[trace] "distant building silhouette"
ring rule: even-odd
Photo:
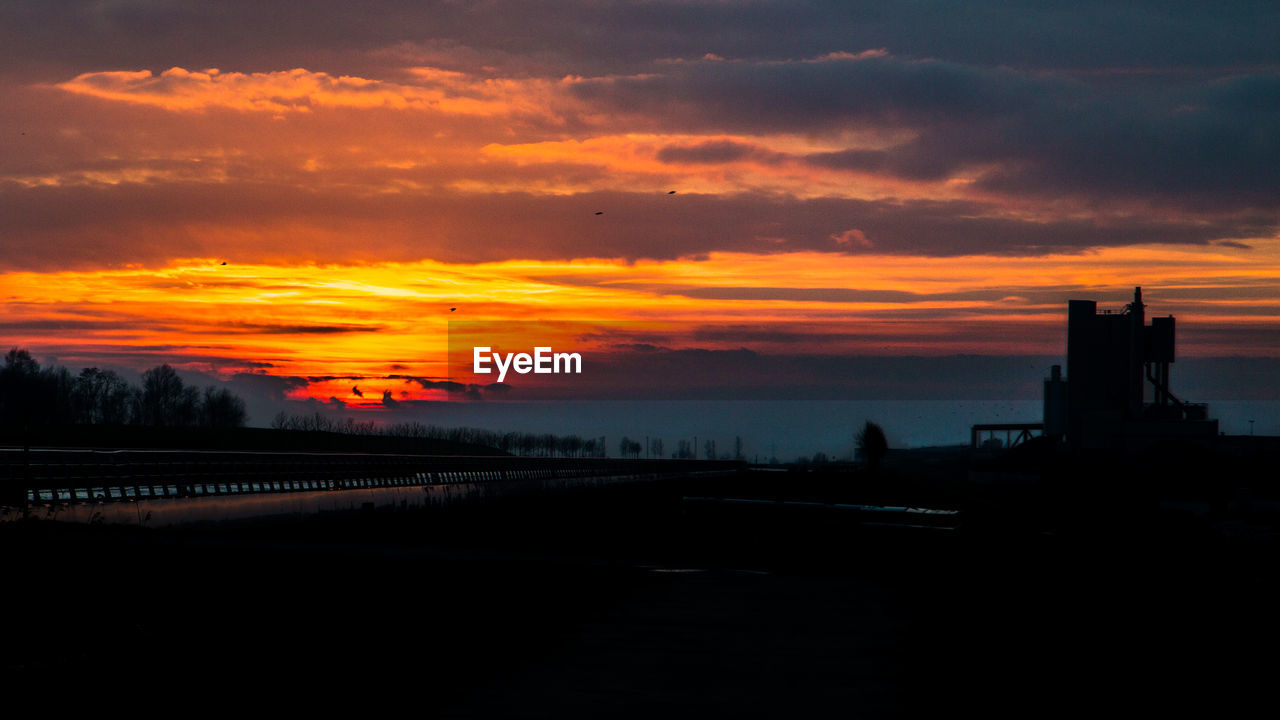
[[[1209,419],[1207,405],[1183,402],[1171,392],[1169,367],[1175,360],[1175,320],[1172,316],[1153,318],[1151,325],[1146,325],[1140,286],[1134,292],[1134,301],[1119,312],[1098,311],[1096,300],[1070,300],[1068,307],[1067,377],[1062,379],[1060,366],[1053,367],[1044,391],[1044,432],[1076,448],[1131,448],[1169,439],[1212,439],[1218,435],[1218,421]]]

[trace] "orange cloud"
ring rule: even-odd
[[[451,114],[488,116],[539,110],[537,103],[520,99],[535,85],[545,90],[550,84],[509,80],[477,80],[461,73],[416,67],[409,72],[418,84],[401,84],[353,76],[339,76],[298,68],[281,71],[252,73],[224,72],[214,68],[196,72],[175,66],[156,75],[150,70],[90,72],[55,86],[65,91],[97,98],[158,107],[169,111],[192,111],[222,108],[253,112],[280,113],[307,113],[319,108],[378,108],[423,110]]]

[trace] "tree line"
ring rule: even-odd
[[[247,415],[244,401],[228,389],[211,386],[202,389],[185,383],[168,363],[143,371],[140,385],[132,384],[113,371],[91,367],[74,374],[67,368],[53,363],[43,366],[26,350],[14,347],[5,355],[0,370],[0,425],[123,425],[169,427],[237,428],[246,425]],[[293,415],[281,411],[271,422],[272,429],[329,432],[356,435],[433,439],[486,446],[520,456],[561,457],[606,457],[608,453],[605,436],[589,437],[548,433],[504,432],[472,427],[445,427],[417,422],[381,423],[326,416],[320,413]],[[623,436],[617,447],[620,457],[664,457],[664,444],[660,438],[648,439],[648,449],[638,441]],[[733,455],[717,455],[714,441],[706,441],[705,458],[743,459],[741,439],[737,438]],[[697,458],[696,444],[681,439],[671,458]]]
[[[21,425],[59,425],[74,424],[176,427],[232,428],[245,426],[247,415],[243,400],[227,389],[210,386],[203,389],[185,384],[171,366],[164,364],[142,372],[141,385],[133,385],[113,371],[86,367],[77,374],[55,363],[42,367],[25,349],[13,348],[5,356],[0,371],[0,424]]]
[[[342,434],[442,440],[479,445],[498,449],[515,455],[545,457],[606,457],[605,436],[586,438],[577,435],[559,435],[548,433],[503,432],[471,427],[443,427],[414,421],[383,424],[367,421],[357,421],[352,418],[333,418],[317,412],[312,414],[290,414],[282,411],[276,415],[271,424],[272,429],[286,430],[343,433]]]
[[[290,414],[281,410],[272,421],[271,428],[281,430],[328,432],[356,435],[430,439],[473,444],[497,449],[514,455],[538,457],[607,457],[606,436],[586,437],[574,434],[504,432],[472,427],[445,427],[415,422],[380,424],[370,421],[357,421],[352,418],[335,418],[316,412],[309,414]],[[620,457],[664,457],[664,444],[661,438],[648,439],[648,452],[642,443],[625,436],[620,439],[617,449]],[[689,440],[680,440],[678,449],[669,456],[676,459],[695,459],[694,446]],[[742,459],[740,437],[736,441],[736,458],[724,454],[718,459]],[[706,444],[707,459],[716,459],[713,441]]]

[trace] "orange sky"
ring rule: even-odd
[[[1182,166],[1143,169],[1140,154],[1177,135],[1164,96],[1079,79],[1081,75],[904,54],[890,46],[824,47],[774,58],[712,53],[669,54],[610,64],[455,46],[376,44],[361,51],[326,55],[313,66],[265,55],[237,66],[216,52],[138,66],[89,56],[0,73],[4,158],[0,163],[0,293],[6,301],[0,339],[73,367],[104,365],[141,369],[164,361],[226,379],[245,371],[290,378],[341,376],[292,386],[293,398],[351,397],[349,378],[392,374],[442,379],[448,321],[530,323],[535,321],[630,322],[664,347],[830,355],[1060,354],[1067,298],[1095,298],[1118,307],[1139,284],[1153,313],[1178,315],[1183,355],[1280,356],[1280,247],[1275,210],[1244,148],[1197,186],[1181,182]],[[1132,102],[1125,168],[1092,156],[1077,163],[1057,142],[1094,147],[1111,141],[1107,100]],[[1227,92],[1236,75],[1224,71],[1179,93]],[[616,352],[624,333],[578,343],[598,352]],[[445,396],[425,386],[401,392],[414,400]],[[1071,113],[1097,113],[1087,133]]]
[[[137,349],[127,362],[135,365],[168,360],[218,376],[257,370],[292,376],[374,376],[392,374],[442,378],[450,320],[532,328],[530,344],[563,341],[538,323],[561,321],[622,327],[614,343],[630,332],[660,332],[670,347],[751,348],[764,352],[831,354],[1054,354],[1064,352],[1063,297],[1109,297],[1117,309],[1131,289],[1124,283],[1141,269],[1151,312],[1178,315],[1185,355],[1271,355],[1274,347],[1250,343],[1250,329],[1275,327],[1280,318],[1276,279],[1280,263],[1246,262],[1229,253],[1139,247],[1033,258],[972,257],[937,259],[888,256],[844,257],[812,252],[763,256],[720,252],[702,260],[625,263],[611,260],[543,261],[449,264],[430,261],[352,265],[222,265],[215,259],[184,261],[167,267],[55,272],[12,272],[2,275],[12,344],[50,351],[73,368],[97,363],[122,349]],[[708,327],[737,329],[798,328],[813,334],[808,340],[772,342],[730,332],[721,340],[692,339],[695,330]],[[320,398],[349,395],[350,382],[312,383],[304,392]],[[1233,335],[1189,342],[1197,327],[1236,330]],[[574,349],[606,351],[600,341],[572,340]],[[421,390],[414,398],[443,398],[443,394]],[[841,297],[853,287],[867,298]]]

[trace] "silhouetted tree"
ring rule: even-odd
[[[522,455],[580,457],[606,457],[606,436],[584,439],[578,435],[564,435],[510,432],[502,433],[480,428],[434,426],[412,421],[383,425],[367,422],[359,423],[350,418],[336,419],[317,412],[311,414],[293,415],[281,411],[271,420],[270,427],[278,430],[331,432],[348,434],[440,439],[487,446]],[[213,392],[212,400],[243,409],[243,403],[233,395],[209,388],[206,392],[205,402],[200,405],[200,423],[206,423],[205,410],[212,406],[209,393]],[[643,445],[624,437],[619,452],[625,457],[638,456],[643,450]],[[661,451],[660,442],[656,447]]]
[[[619,450],[621,457],[638,457],[644,451],[644,447],[639,441],[633,441],[629,438],[624,436],[620,441]]]
[[[542,456],[547,457],[554,455],[556,446],[556,436],[551,433],[546,433],[538,435],[538,444]]]
[[[142,425],[171,427],[190,426],[196,423],[199,407],[199,391],[194,387],[186,387],[174,369],[166,363],[143,373],[143,383],[140,406],[141,416],[137,419]]]
[[[870,469],[877,469],[888,451],[887,440],[883,430],[878,424],[869,421],[856,433],[855,438],[857,453],[867,464]]]
[[[225,388],[219,389],[210,386],[205,389],[203,399],[199,408],[200,426],[208,428],[231,428],[244,426],[247,415],[244,401]]]
[[[40,370],[38,362],[30,355],[29,351],[14,347],[5,355],[3,370],[4,374],[16,373],[20,377],[28,377],[33,378],[38,375]]]
[[[46,411],[45,422],[57,424],[68,424],[74,422],[72,407],[72,395],[74,379],[67,367],[51,366],[42,371],[41,375],[47,398],[45,402]]]
[[[236,427],[244,424],[246,417],[243,401],[228,390],[207,389],[203,397],[197,388],[185,386],[171,366],[163,365],[144,372],[142,389],[131,385],[114,372],[87,367],[74,377],[67,368],[51,364],[43,369],[25,349],[13,348],[6,355],[0,369],[0,422],[29,425],[42,424],[124,424],[174,426]]]
[[[40,398],[43,384],[39,364],[25,349],[13,348],[5,355],[3,367],[0,367],[0,417],[5,423],[26,424],[38,422]]]
[[[72,422],[86,424],[123,424],[129,421],[131,408],[131,389],[128,383],[115,372],[99,370],[98,368],[84,368],[73,382],[71,394]]]
[[[519,450],[519,434],[514,432],[509,432],[504,434],[498,447],[501,450],[508,453],[517,453]]]
[[[13,348],[6,354],[3,365],[0,369],[0,421],[26,425],[57,423],[67,423],[73,420],[72,403],[71,399],[73,380],[70,374],[65,368],[53,365],[43,369],[27,350]]]

